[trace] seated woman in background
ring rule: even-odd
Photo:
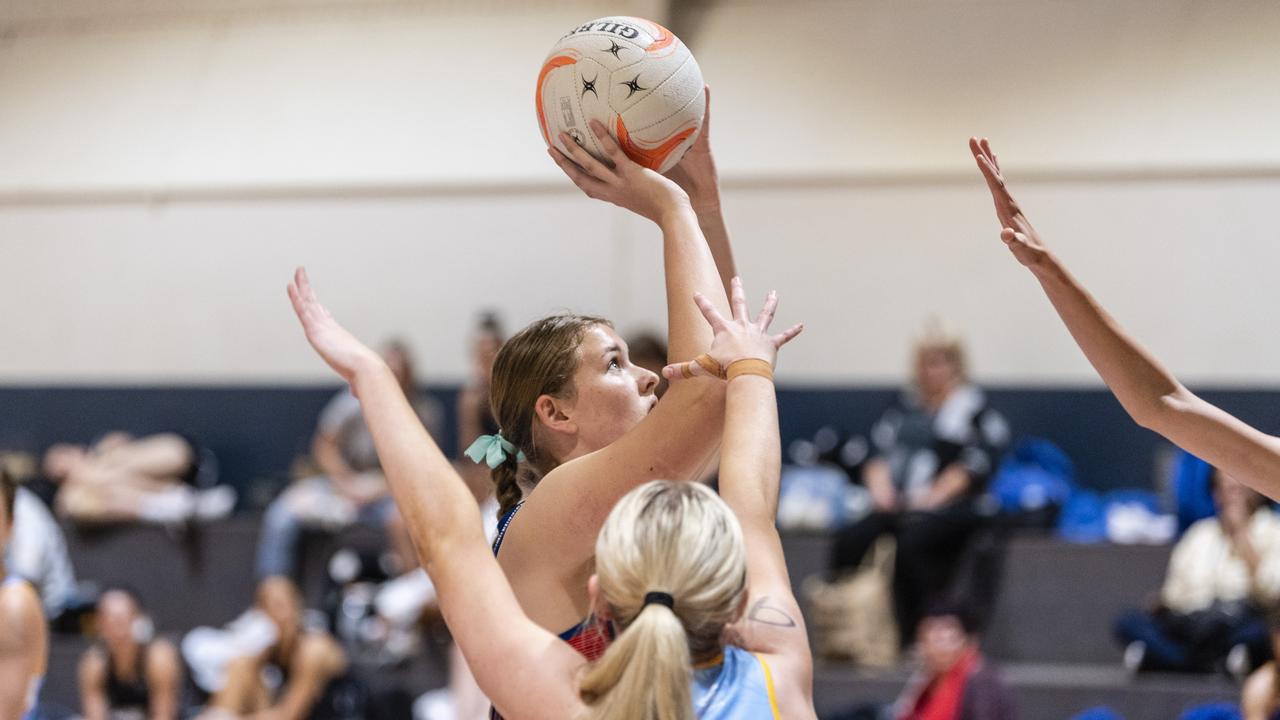
[[[1011,693],[1000,678],[999,674],[981,652],[975,623],[970,613],[961,606],[944,604],[931,607],[924,615],[917,630],[920,668],[910,681],[895,705],[895,719],[900,720],[1012,720],[1016,715]]]
[[[1280,676],[1277,672],[1277,662],[1273,659],[1251,674],[1244,685],[1242,694],[1241,707],[1244,720],[1274,720],[1280,716]],[[1268,634],[1272,657],[1280,657],[1280,605],[1271,607],[1267,618]]]
[[[317,527],[335,532],[358,522],[385,529],[388,543],[399,565],[395,572],[411,570],[412,549],[401,527],[371,438],[362,418],[360,402],[346,389],[338,392],[321,411],[312,443],[311,457],[320,472],[294,482],[267,507],[257,551],[257,574],[259,578],[278,576],[294,577],[298,547],[304,529]],[[392,369],[402,390],[421,422],[432,432],[438,432],[443,423],[442,411],[438,402],[418,388],[413,357],[404,343],[392,340],[383,350],[383,357]]]
[[[959,339],[933,326],[916,342],[914,384],[905,390],[896,404],[886,411],[870,432],[873,454],[863,466],[862,479],[873,500],[873,513],[838,533],[829,563],[836,574],[856,568],[880,535],[892,533],[897,540],[894,580],[894,603],[902,643],[913,637],[921,609],[939,598],[949,585],[951,572],[980,520],[972,507],[1009,440],[1009,428],[1003,417],[989,407],[983,391],[968,381],[963,347]]]
[[[201,472],[207,468],[201,448],[188,438],[176,433],[164,433],[138,438],[119,431],[106,435],[89,447],[71,444],[55,444],[45,453],[42,470],[50,480],[60,485],[55,501],[55,508],[61,516],[80,522],[95,523],[142,521],[163,524],[180,524],[194,519],[209,520],[224,517],[235,507],[235,492],[228,486],[218,486],[201,490]]]
[[[125,718],[159,720],[178,718],[182,673],[182,663],[173,644],[163,639],[151,639],[151,626],[133,593],[117,587],[102,594],[97,605],[96,620],[101,641],[83,654],[78,668],[83,720],[102,720]]]
[[[303,623],[303,604],[298,590],[291,580],[281,577],[270,577],[261,581],[257,590],[256,608],[269,619],[275,632],[274,641],[261,653],[233,661],[227,668],[225,683],[209,702],[202,717],[208,719],[259,715],[295,719],[340,717],[333,706],[341,690],[341,680],[348,666],[347,658],[338,643],[326,631],[307,629]]]
[[[627,341],[632,363],[654,373],[660,377],[658,385],[655,389],[655,395],[660,399],[665,393],[669,386],[670,381],[661,374],[667,363],[668,349],[664,338],[650,330],[644,330],[628,336]]]
[[[1210,671],[1225,660],[1227,669],[1238,677],[1272,657],[1263,610],[1280,598],[1280,516],[1268,507],[1263,497],[1216,469],[1211,477],[1217,516],[1194,522],[1175,546],[1157,607],[1150,611],[1131,610],[1116,620],[1115,635],[1126,648],[1124,660],[1129,670]]]

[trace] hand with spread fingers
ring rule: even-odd
[[[1040,237],[1010,193],[995,154],[986,138],[971,137],[969,142],[971,151],[987,183],[995,204],[996,214],[1002,228],[1000,237],[1021,264],[1034,270],[1048,256],[1048,251]]]
[[[554,146],[548,149],[549,154],[572,181],[589,197],[609,202],[629,210],[660,224],[663,218],[670,213],[691,207],[688,195],[672,180],[631,160],[599,121],[592,121],[591,128],[606,153],[606,162],[596,159],[565,133],[560,136],[561,143],[569,150],[567,155]]]
[[[346,381],[351,384],[358,369],[364,365],[384,362],[381,357],[340,325],[333,316],[318,300],[304,268],[300,267],[295,271],[295,277],[288,287],[288,294],[295,312],[302,325],[307,340],[324,361]]]
[[[754,361],[771,371],[780,348],[802,332],[803,324],[797,324],[776,335],[770,335],[768,331],[776,312],[778,301],[776,292],[770,292],[760,313],[754,320],[750,319],[745,292],[740,277],[732,280],[732,320],[726,320],[717,309],[700,294],[695,294],[694,300],[714,331],[714,339],[709,352],[691,361],[669,365],[662,371],[665,377],[673,381],[695,377],[728,377],[731,366],[741,361]]]

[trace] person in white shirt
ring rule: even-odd
[[[48,632],[38,595],[29,582],[8,573],[3,553],[12,533],[17,483],[0,467],[0,718],[30,720],[36,717],[36,703],[48,663]]]
[[[1267,506],[1265,498],[1216,469],[1212,480],[1217,515],[1194,523],[1175,546],[1157,605],[1150,611],[1127,611],[1116,621],[1115,636],[1126,647],[1125,664],[1132,670],[1211,671],[1220,664],[1237,677],[1272,658],[1263,609],[1280,598],[1280,515]]]
[[[30,582],[38,591],[47,618],[53,620],[60,616],[74,599],[77,589],[77,583],[62,530],[49,509],[37,495],[24,487],[16,488],[14,520],[11,537],[4,560],[9,572]]]

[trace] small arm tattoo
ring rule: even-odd
[[[771,626],[786,628],[796,627],[797,623],[786,611],[769,603],[770,598],[766,596],[761,598],[752,605],[747,616],[748,620]]]

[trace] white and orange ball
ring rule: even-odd
[[[582,24],[561,38],[548,54],[537,80],[536,111],[545,141],[564,151],[559,135],[563,131],[598,159],[605,155],[590,127],[591,120],[599,120],[633,161],[662,173],[674,166],[696,140],[706,111],[703,76],[691,52],[675,35],[657,23],[633,17],[607,17]]]

